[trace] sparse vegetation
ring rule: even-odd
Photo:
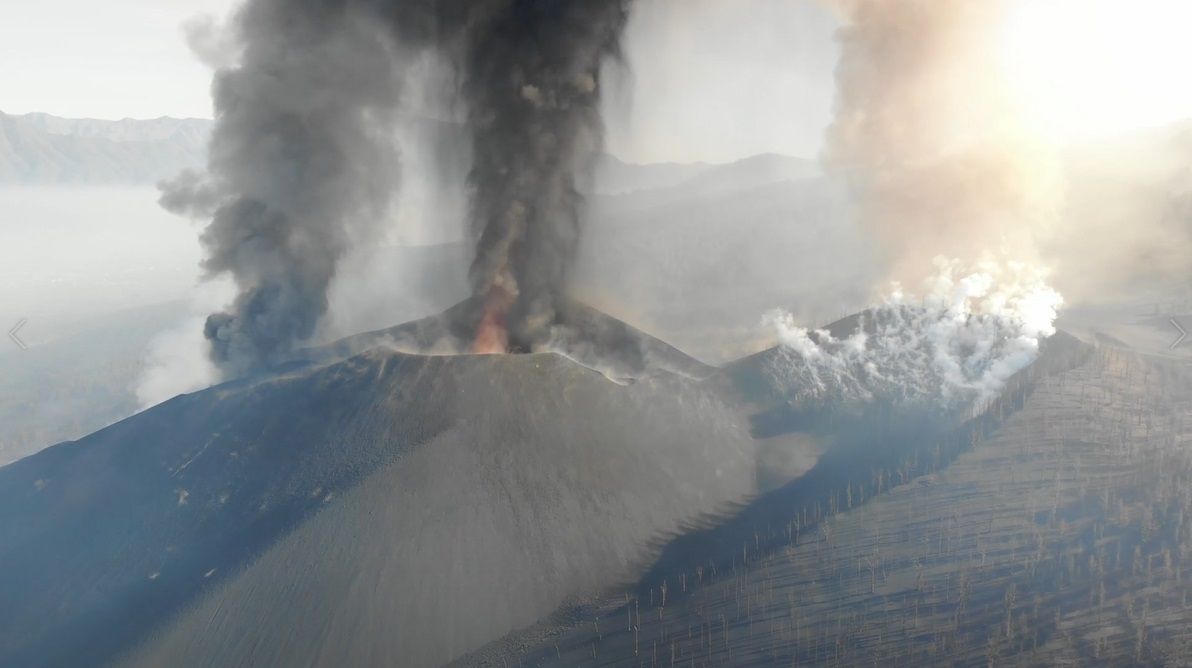
[[[594,639],[575,629],[548,654],[532,651],[521,656],[524,665],[659,665],[652,655],[634,656],[634,646],[649,643],[673,649],[674,665],[846,665],[1003,664],[1010,660],[1031,665],[1137,663],[1181,666],[1192,638],[1189,588],[1192,584],[1192,448],[1192,373],[1173,364],[1103,347],[1072,369],[1049,375],[1036,369],[1021,375],[951,440],[938,443],[929,459],[875,472],[863,485],[852,481],[825,503],[796,509],[788,524],[745,543],[725,569],[714,562],[685,577],[685,592],[666,579],[625,605],[657,608],[657,614],[641,614],[632,628],[609,629]],[[596,642],[599,660],[591,659],[589,645]]]

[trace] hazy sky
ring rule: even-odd
[[[34,2],[5,1],[4,20],[0,22],[0,110],[9,113],[42,111],[64,116],[106,118],[175,116],[210,117],[209,82],[211,73],[192,56],[183,40],[179,25],[187,19],[201,12],[223,13],[235,0],[38,0]]]
[[[725,161],[767,151],[815,157],[832,107],[838,19],[823,0],[637,0],[625,47],[630,72],[607,81],[606,111],[609,151],[629,161]],[[209,70],[190,53],[182,38],[181,23],[202,13],[223,16],[241,0],[40,0],[30,2],[8,1],[0,27],[0,112],[43,111],[65,116],[106,118],[174,116],[210,117]],[[1192,41],[1183,37],[1192,15],[1192,3],[1172,0],[1006,0],[1013,9],[1008,25],[989,29],[1005,31],[1004,54],[1008,72],[1027,100],[1032,120],[1065,139],[1101,135],[1170,122],[1192,115],[1192,87],[1184,86],[1182,69],[1192,56]]]
[[[627,160],[722,161],[770,151],[814,157],[829,116],[834,62],[833,17],[813,0],[640,0],[627,36],[626,52],[632,67],[632,79],[609,87],[609,149]],[[239,0],[40,0],[8,3],[0,29],[0,111],[15,113],[41,111],[64,116],[101,118],[210,117],[209,70],[190,53],[181,35],[181,23],[201,13],[225,15]]]
[[[610,82],[606,108],[610,151],[626,160],[723,161],[764,152],[778,152],[814,158],[818,152],[824,127],[830,122],[837,48],[834,39],[837,21],[821,2],[810,0],[639,0],[627,31],[625,50],[631,69],[626,82]]]

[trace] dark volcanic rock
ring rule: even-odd
[[[848,378],[859,386],[844,386],[827,382],[816,392],[802,393],[790,391],[792,353],[776,346],[731,362],[716,371],[726,391],[750,408],[751,433],[757,438],[767,438],[793,432],[835,430],[842,424],[870,418],[882,412],[907,412],[904,397],[883,394],[879,383],[866,384],[863,378]],[[1067,332],[1059,331],[1040,342],[1037,360],[1031,364],[1040,372],[1067,368],[1089,353],[1089,346]],[[875,336],[875,322],[869,311],[838,320],[825,328],[834,339],[844,339],[862,329],[871,337]],[[920,408],[939,413],[938,417],[946,421],[956,418],[954,406],[941,411],[934,401]],[[895,376],[900,369],[878,369],[877,378]],[[813,330],[808,337],[821,344],[822,336]]]
[[[1192,422],[1192,374],[1180,362],[1060,338],[963,432],[953,461],[933,451],[916,458],[921,468],[877,468],[860,480],[885,480],[879,493],[858,493],[857,476],[835,488],[835,504],[806,505],[765,497],[750,506],[771,505],[774,515],[737,540],[734,558],[699,572],[679,569],[654,574],[635,598],[613,597],[549,628],[528,631],[465,659],[460,665],[616,666],[658,661],[665,665],[805,666],[936,665],[1186,665],[1192,654],[1192,495],[1186,482],[1192,474],[1188,427]],[[814,471],[788,486],[804,487],[818,475]],[[626,618],[629,610],[640,624],[605,623]],[[661,587],[669,583],[669,595],[661,606]]]
[[[556,352],[618,380],[627,380],[658,371],[664,371],[694,378],[704,378],[713,374],[715,369],[693,358],[674,347],[619,320],[577,301],[561,301],[557,306],[556,320],[551,341],[540,352]],[[379,345],[386,345],[398,350],[419,354],[459,354],[468,352],[482,314],[482,302],[475,297],[461,302],[441,313],[393,327],[348,337],[328,346],[303,351],[296,357],[307,360],[326,360],[342,358]]]
[[[754,446],[736,412],[713,387],[662,366],[641,367],[634,383],[621,384],[558,354],[410,356],[383,345],[341,361],[297,363],[268,377],[246,379],[177,398],[73,443],[63,443],[0,470],[0,665],[93,665],[113,660],[151,665],[429,665],[441,663],[543,617],[563,603],[639,577],[663,542],[685,528],[750,498],[755,492]],[[660,343],[640,357],[694,369],[701,365]],[[394,338],[424,332],[433,322],[399,327]],[[625,325],[609,324],[609,331],[633,335]]]
[[[167,402],[97,433],[0,468],[0,665],[419,665],[435,665],[461,657],[580,601],[600,601],[618,587],[639,587],[706,564],[730,567],[742,543],[787,522],[794,504],[809,505],[871,476],[871,465],[898,466],[908,453],[888,445],[904,441],[922,464],[940,426],[882,411],[824,439],[834,448],[816,461],[830,418],[778,423],[782,431],[804,431],[809,441],[750,438],[750,418],[786,405],[768,389],[764,354],[717,371],[618,321],[574,302],[561,308],[556,352],[487,356],[448,354],[466,346],[474,327],[475,304],[465,302],[439,316],[304,351],[285,367]],[[1065,366],[1085,348],[1058,336],[1038,364]],[[767,461],[776,451],[789,461],[776,473]]]

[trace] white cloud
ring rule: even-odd
[[[1012,375],[1036,359],[1041,340],[1055,333],[1054,322],[1063,298],[1046,284],[1044,271],[1013,262],[984,261],[968,268],[953,260],[936,259],[936,274],[926,281],[922,297],[911,297],[896,287],[883,303],[865,313],[865,327],[840,340],[824,329],[813,333],[797,325],[789,314],[773,310],[765,320],[778,333],[780,354],[769,369],[774,381],[794,399],[827,395],[886,400],[907,404],[935,404],[951,408],[969,405],[994,397]]]

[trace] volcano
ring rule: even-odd
[[[1192,373],[1179,360],[1106,345],[1090,346],[1062,333],[1051,338],[1033,366],[1023,370],[983,412],[932,440],[891,442],[864,455],[838,456],[855,444],[839,441],[803,477],[755,500],[728,522],[676,538],[637,586],[526,629],[467,657],[459,665],[634,665],[642,660],[680,665],[1182,665],[1192,647],[1191,578],[1192,495],[1186,482],[1192,470],[1187,426],[1192,419]],[[774,353],[770,351],[733,366],[739,375]]]
[[[0,470],[0,665],[437,665],[509,650],[500,640],[565,613],[578,620],[607,604],[609,593],[654,586],[733,568],[743,542],[771,540],[800,508],[809,527],[828,509],[874,497],[948,463],[938,444],[961,420],[933,414],[897,416],[889,407],[843,421],[819,398],[816,403],[792,402],[774,389],[765,362],[775,349],[721,368],[710,367],[621,321],[576,302],[561,304],[550,350],[490,355],[468,354],[484,306],[470,299],[438,315],[297,353],[272,371],[175,398],[78,441],[52,447]],[[1032,369],[1043,375],[1078,364],[1085,344],[1057,334]],[[948,440],[959,452],[968,436]]]
[[[757,493],[756,447],[739,410],[710,378],[714,370],[620,321],[578,304],[567,305],[561,317],[571,335],[559,334],[559,351],[511,355],[429,354],[464,347],[478,310],[468,301],[438,316],[302,352],[274,371],[175,398],[76,442],[63,443],[0,470],[0,665],[92,665],[113,661],[145,665],[245,665],[249,664],[436,665],[540,619],[565,603],[638,578],[668,537],[727,513]]]
[[[702,363],[665,342],[580,302],[569,300],[558,303],[548,349],[617,380],[626,381],[658,371],[663,371],[694,379],[706,379],[715,372],[715,368]],[[489,313],[483,298],[474,297],[463,301],[441,313],[390,328],[355,335],[321,348],[305,350],[295,356],[293,363],[324,362],[350,356],[377,346],[386,346],[396,350],[420,354],[456,355],[470,353]],[[528,347],[514,346],[511,351],[516,354],[531,352]]]

